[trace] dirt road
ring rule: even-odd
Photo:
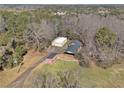
[[[39,64],[43,63],[46,59],[52,56],[54,56],[60,52],[61,52],[61,49],[57,48],[53,48],[55,47],[51,48],[51,49],[47,55],[47,56],[41,58],[39,61],[35,62],[33,63],[35,64],[33,64],[24,72],[18,77],[17,76],[16,80],[12,81],[7,87],[12,88],[22,88],[24,84],[25,81],[30,74],[34,68],[36,68]]]
[[[8,85],[7,87],[12,88],[22,88],[25,81],[28,76],[30,75],[31,71],[44,61],[47,57],[48,56],[41,58],[41,59],[33,64],[23,73],[17,78],[15,79],[17,80],[15,80]]]
[[[12,88],[22,88],[24,84],[25,81],[30,74],[34,68],[36,68],[39,64],[43,63],[46,59],[52,56],[53,58],[57,53],[55,52],[58,52],[58,49],[54,48],[50,49],[52,50],[46,55],[48,56],[43,57],[38,61],[33,64],[24,72],[18,77],[17,76],[16,80],[12,81],[7,87]]]

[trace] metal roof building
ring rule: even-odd
[[[63,47],[67,42],[67,38],[65,37],[57,37],[54,41],[53,39],[52,46],[60,47]]]
[[[74,54],[78,52],[78,51],[81,47],[81,42],[77,40],[72,41],[71,43],[66,50],[65,53],[72,54]]]

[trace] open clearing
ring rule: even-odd
[[[24,63],[21,68],[19,72],[18,73],[19,67],[19,66],[12,69],[9,69],[2,72],[0,72],[0,87],[5,87],[9,84],[19,76],[25,71],[33,64],[35,63],[33,62],[37,62],[41,57],[42,56],[46,54],[45,52],[41,53],[37,52],[34,50],[29,50],[28,52],[24,57],[23,63]]]

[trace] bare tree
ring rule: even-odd
[[[62,70],[64,71],[58,71],[56,74],[50,73],[45,72],[47,73],[38,73],[36,78],[33,79],[35,79],[30,86],[31,87],[46,88],[62,88],[60,87],[65,88],[74,88],[81,87],[79,81],[80,71],[78,70],[72,71],[66,70]]]
[[[51,40],[53,40],[54,36],[55,35],[53,31],[50,30],[52,29],[48,29],[48,31],[46,28],[46,30],[42,27],[44,23],[39,24],[37,23],[32,23],[27,26],[27,31],[25,31],[24,35],[24,39],[27,43],[29,46],[34,46],[36,49],[41,50],[48,46]]]

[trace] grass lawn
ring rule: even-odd
[[[80,72],[80,74],[78,74],[79,79],[81,87],[124,87],[124,64],[120,64],[114,65],[114,66],[107,69],[103,69],[99,67],[95,66],[88,68],[80,67],[76,62],[72,61],[68,61],[60,60],[61,59],[57,60],[56,61],[54,64],[46,64],[41,67],[43,68],[39,68],[34,71],[33,75],[30,76],[36,77],[34,76],[36,75],[46,73],[51,73],[55,75],[56,75],[57,72],[64,70],[71,70],[69,71],[79,70]],[[29,77],[28,81],[31,81]]]

